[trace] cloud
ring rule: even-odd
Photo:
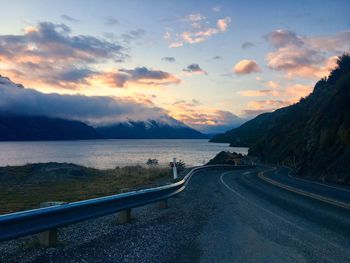
[[[256,110],[266,110],[275,109],[283,107],[288,106],[292,103],[291,102],[286,100],[254,100],[256,101],[251,101],[248,103],[248,107],[251,109]]]
[[[114,18],[116,17],[109,16],[107,17],[106,17],[105,21],[105,25],[109,26],[113,26],[118,25],[120,24],[118,19]]]
[[[229,17],[225,17],[227,18],[219,19],[217,22],[217,28],[220,29],[218,30],[222,32],[227,31],[228,26],[231,21],[231,18]]]
[[[245,97],[255,97],[272,96],[277,96],[280,94],[276,91],[268,89],[263,89],[265,90],[246,90],[238,91],[238,94]]]
[[[272,89],[276,89],[279,88],[279,83],[275,81],[268,81],[266,82],[266,86],[267,86]]]
[[[342,53],[350,50],[350,31],[339,32],[332,36],[311,37],[301,36],[292,31],[279,29],[270,33],[265,38],[275,50],[266,54],[267,65],[274,70],[285,72],[288,78],[298,77],[314,79],[318,79],[327,75],[336,66],[336,56]]]
[[[117,43],[87,35],[72,35],[71,29],[64,24],[55,24],[48,22],[42,22],[33,27],[27,27],[22,35],[0,35],[0,68],[3,73],[19,81],[31,86],[40,86],[47,85],[75,89],[77,88],[77,84],[70,81],[66,82],[59,76],[67,76],[67,72],[71,71],[76,73],[79,68],[81,77],[83,72],[90,73],[93,71],[89,68],[105,62],[120,62],[125,60],[129,56],[126,52],[126,48]],[[91,74],[86,74],[87,78]]]
[[[258,65],[255,61],[251,60],[245,60],[247,59],[239,61],[234,67],[233,70],[236,74],[243,75],[259,72],[261,71],[260,67]]]
[[[72,22],[75,23],[80,21],[68,15],[64,14],[63,13],[60,17],[65,20],[69,22]]]
[[[293,103],[297,102],[300,98],[308,96],[312,91],[313,89],[314,88],[310,85],[296,84],[292,84],[294,85],[287,86],[284,91],[286,96],[288,96]]]
[[[207,72],[201,68],[198,64],[192,64],[188,65],[185,69],[182,70],[189,73],[201,74],[203,74],[207,75]]]
[[[197,22],[203,20],[204,20],[207,18],[199,13],[193,13],[188,15],[183,19],[186,21]]]
[[[174,62],[177,60],[173,57],[163,57],[162,60],[165,61],[170,62]]]
[[[253,47],[256,45],[254,43],[250,42],[246,41],[248,42],[244,42],[241,47],[243,49],[248,49]]]
[[[295,32],[287,30],[280,29],[269,33],[265,38],[270,44],[277,48],[278,48],[291,45],[299,46],[303,45],[303,41],[302,41],[301,37],[297,36]]]
[[[214,60],[222,60],[223,58],[221,56],[217,55],[212,58]]]
[[[228,111],[219,110],[211,108],[207,108],[202,105],[199,101],[195,100],[188,101],[184,100],[179,100],[174,103],[171,107],[169,113],[173,117],[182,121],[188,125],[196,129],[206,133],[217,133],[226,131],[231,128],[236,127],[245,121],[234,114]]]
[[[140,29],[132,30],[131,30],[121,35],[121,38],[123,42],[128,44],[133,41],[140,41],[146,34],[146,30],[139,28]]]
[[[199,14],[192,14],[184,18],[185,21],[189,21],[191,26],[191,30],[182,32],[183,33],[178,33],[174,36],[168,31],[164,34],[163,38],[170,42],[169,47],[171,48],[175,48],[183,46],[185,44],[194,44],[206,41],[213,35],[227,31],[229,25],[231,21],[230,17],[221,18],[216,21],[216,26],[212,27],[208,26],[209,22],[207,21],[206,17],[202,16]]]
[[[282,107],[285,107],[298,102],[302,97],[306,97],[312,92],[313,88],[312,83],[308,84],[292,83],[283,84],[273,81],[265,81],[261,80],[263,85],[269,87],[269,89],[255,90],[243,90],[238,92],[241,96],[248,97],[268,97],[264,100],[258,100],[248,101],[247,108],[241,112],[246,116],[251,117],[255,116],[264,112],[270,112]]]
[[[147,104],[138,102],[137,100],[129,98],[121,98],[106,96],[63,95],[52,93],[48,94],[42,93],[32,89],[28,89],[14,83],[5,77],[0,77],[0,114],[9,114],[25,116],[42,116],[55,117],[83,121],[95,126],[98,125],[107,124],[126,121],[130,119],[135,120],[146,120],[150,119],[166,121],[173,121],[164,109],[155,106],[149,102]]]
[[[167,85],[178,84],[182,81],[180,79],[170,73],[159,70],[149,69],[145,67],[139,67],[132,69],[120,69],[116,71],[108,72],[100,76],[99,75],[100,80],[104,82],[108,85],[112,87],[126,87],[130,84],[134,84],[152,86],[160,86]]]
[[[222,7],[220,6],[214,6],[212,9],[213,12],[220,12]]]

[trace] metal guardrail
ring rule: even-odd
[[[252,166],[215,165],[214,165],[208,165],[194,168],[181,180],[172,184],[153,188],[135,191],[92,199],[30,210],[2,215],[0,217],[0,241],[4,241],[28,235],[34,234],[94,218],[145,205],[169,198],[178,194],[184,190],[190,179],[193,174],[199,171],[217,169],[237,169],[252,168]]]

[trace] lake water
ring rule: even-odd
[[[113,168],[117,166],[123,166],[139,164],[144,165],[149,158],[155,158],[159,160],[160,165],[166,165],[175,157],[184,161],[189,166],[199,165],[208,161],[221,151],[233,151],[247,155],[247,148],[238,148],[230,147],[226,144],[209,143],[208,140],[193,140],[173,139],[169,140],[163,139],[141,139],[139,140],[95,140],[73,141],[53,141],[19,142],[0,142],[0,166],[13,165],[21,165],[29,163],[48,162],[68,162],[96,168]]]

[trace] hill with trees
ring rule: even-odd
[[[259,157],[264,162],[286,164],[296,169],[298,175],[323,181],[350,184],[350,54],[345,54],[338,58],[337,67],[326,77],[317,82],[312,93],[295,104],[269,113],[264,113],[249,121],[237,128],[211,138],[211,142],[227,142],[234,146],[248,146],[250,155]]]

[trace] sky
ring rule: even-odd
[[[129,119],[137,120],[156,119],[168,121],[174,118],[203,132],[213,133],[227,130],[259,114],[292,104],[309,94],[317,80],[327,75],[335,65],[337,56],[350,51],[350,2],[346,0],[297,1],[181,1],[132,1],[78,1],[19,1],[0,1],[2,9],[0,28],[0,75],[24,86],[10,85],[8,89],[0,89],[0,110],[8,112],[42,114],[82,120],[94,125],[108,124]]]

